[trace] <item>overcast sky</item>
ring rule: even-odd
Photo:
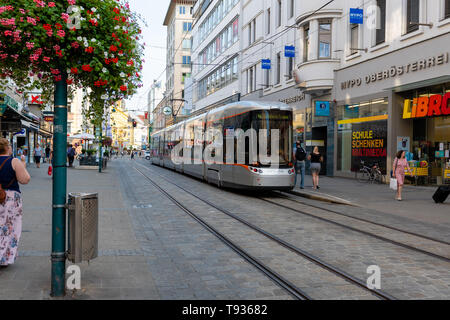
[[[147,26],[142,25],[144,41],[147,44],[145,54],[145,60],[143,72],[143,87],[127,103],[129,110],[147,110],[147,94],[149,89],[153,82],[153,79],[157,79],[165,69],[166,45],[166,27],[162,25],[170,2],[170,0],[129,0],[130,8],[135,12],[139,13],[145,19]],[[158,79],[164,83],[165,81],[165,73]]]

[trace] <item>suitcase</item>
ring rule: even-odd
[[[440,186],[437,190],[433,196],[433,200],[437,203],[444,203],[449,195],[450,193],[450,186]]]

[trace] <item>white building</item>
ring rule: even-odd
[[[429,181],[439,181],[445,169],[450,142],[449,117],[430,117],[421,121],[402,119],[403,107],[419,98],[430,98],[434,94],[440,95],[444,102],[450,88],[450,70],[449,66],[450,44],[450,1],[446,0],[368,0],[303,1],[287,0],[247,0],[242,6],[241,20],[242,26],[241,93],[244,100],[284,101],[294,108],[294,133],[297,139],[303,140],[307,147],[319,146],[326,159],[323,173],[352,176],[360,159],[352,149],[352,130],[371,127],[386,135],[381,138],[387,144],[379,159],[366,158],[369,163],[379,160],[384,170],[390,170],[392,159],[398,148],[397,138],[410,141],[409,151],[418,159],[422,159],[425,152],[428,160],[434,159],[430,173]],[[286,46],[294,47],[295,58],[285,56]],[[270,70],[262,69],[262,59],[270,60]],[[321,107],[327,112],[321,114]],[[441,153],[445,156],[436,158]]]
[[[233,96],[237,97],[239,92],[239,64],[240,52],[241,26],[240,22],[241,0],[197,0],[194,6],[194,14],[192,59],[193,65],[192,75],[193,95],[193,103],[192,110],[194,111],[217,104],[224,100],[232,100]]]
[[[192,43],[191,36],[193,20],[192,16],[194,0],[171,0],[164,21],[164,26],[167,26],[167,51],[166,84],[166,96],[168,105],[175,110],[180,109],[178,115],[184,114],[182,108],[184,96],[184,80],[191,76],[191,51]],[[174,119],[170,119],[167,124],[171,124]]]

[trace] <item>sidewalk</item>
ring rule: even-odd
[[[394,199],[395,195],[395,191],[391,190],[388,185],[361,183],[354,179],[320,176],[320,189],[316,191],[312,189],[312,180],[311,176],[306,176],[305,185],[305,189],[302,190],[298,188],[298,181],[294,192],[310,198],[316,198],[318,201],[320,198],[331,199],[344,202],[349,202],[354,205],[364,208],[372,209],[393,215],[408,218],[427,223],[439,225],[446,225],[450,227],[450,198],[443,204],[437,204],[433,201],[432,196],[437,188],[435,187],[414,186],[406,185],[403,191],[403,201],[397,201]]]
[[[88,266],[87,262],[80,264],[82,279],[82,289],[72,296],[69,292],[65,299],[160,299],[151,275],[148,270],[146,258],[142,252],[134,234],[133,228],[124,204],[119,181],[114,173],[114,169],[108,169],[100,175],[97,171],[68,168],[68,192],[99,192],[99,201],[99,257],[93,260]],[[23,231],[19,246],[19,256],[15,264],[0,272],[0,300],[7,299],[50,299],[51,267],[50,259],[51,247],[51,218],[52,180],[47,174],[48,164],[43,164],[39,170],[32,163],[28,168],[32,177],[29,185],[21,186],[23,197]]]

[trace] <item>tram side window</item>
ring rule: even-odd
[[[241,129],[245,132],[244,133],[251,129],[251,112],[247,112],[247,113],[242,114],[235,117],[235,123],[236,129]],[[250,138],[246,136],[245,141],[245,163],[246,165],[250,165],[249,155],[250,143]],[[236,136],[234,140],[235,142],[235,163],[238,163],[237,146],[237,144],[238,140]]]
[[[187,149],[191,150],[186,152],[188,153],[185,155],[190,157],[191,164],[192,162],[193,164],[194,156],[194,123],[192,122],[188,123],[186,123],[185,136],[185,143],[186,149]]]
[[[228,138],[231,142],[235,144],[235,138],[234,138],[236,126],[236,118],[237,117],[234,116],[230,117],[226,117],[223,122],[223,159],[224,163],[227,163],[227,141],[227,137],[233,137],[233,140],[230,139],[232,138]],[[234,161],[235,163],[236,153],[236,149],[234,149],[234,155],[232,161]]]

